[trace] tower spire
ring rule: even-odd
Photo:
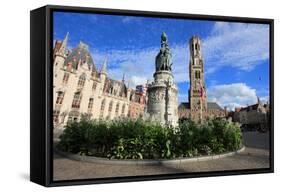
[[[122,81],[124,84],[125,80],[125,73],[123,73]]]
[[[101,73],[107,74],[107,59],[108,61],[107,57],[106,57],[103,64],[101,69]]]
[[[260,104],[261,102],[259,97],[257,95],[257,104]]]
[[[69,33],[68,31],[61,45],[60,50],[59,50],[61,54],[64,54],[66,50],[69,37]]]

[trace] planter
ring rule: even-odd
[[[82,161],[92,163],[106,164],[113,165],[164,165],[179,165],[182,163],[190,162],[203,161],[218,159],[234,155],[240,153],[245,150],[245,149],[244,145],[242,148],[236,151],[228,152],[220,154],[212,155],[201,156],[189,158],[180,158],[168,160],[160,160],[162,159],[156,160],[130,160],[132,159],[125,160],[111,159],[98,157],[90,156],[83,156],[66,152],[61,151],[57,149],[53,149],[56,153],[73,160]]]

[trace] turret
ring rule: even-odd
[[[106,57],[103,64],[100,72],[100,76],[102,84],[103,85],[104,85],[107,75],[107,57]]]
[[[122,81],[124,85],[125,82],[125,73],[123,73]]]
[[[57,75],[58,71],[59,70],[64,67],[64,63],[67,56],[66,54],[67,50],[67,46],[69,33],[67,33],[63,41],[56,41],[53,52],[54,75]]]
[[[257,95],[257,104],[260,104],[258,105],[262,104],[259,97]]]
[[[66,51],[67,47],[67,45],[69,37],[69,32],[67,32],[67,33],[63,41],[64,42],[62,42],[57,54],[62,55],[60,56],[65,56]]]

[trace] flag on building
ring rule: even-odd
[[[143,85],[137,85],[136,88],[136,94],[142,95],[146,95],[146,87]]]

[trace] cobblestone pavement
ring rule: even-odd
[[[204,161],[190,162],[183,163],[179,166],[165,165],[110,165],[90,163],[72,160],[68,159],[56,154],[54,156],[54,180],[67,180],[76,179],[99,178],[110,177],[127,176],[146,175],[169,174],[173,173],[194,172],[216,171],[231,170],[244,169],[267,168],[269,167],[269,138],[268,134],[253,132],[244,133],[244,142],[246,147],[244,151],[238,154],[220,159]]]

